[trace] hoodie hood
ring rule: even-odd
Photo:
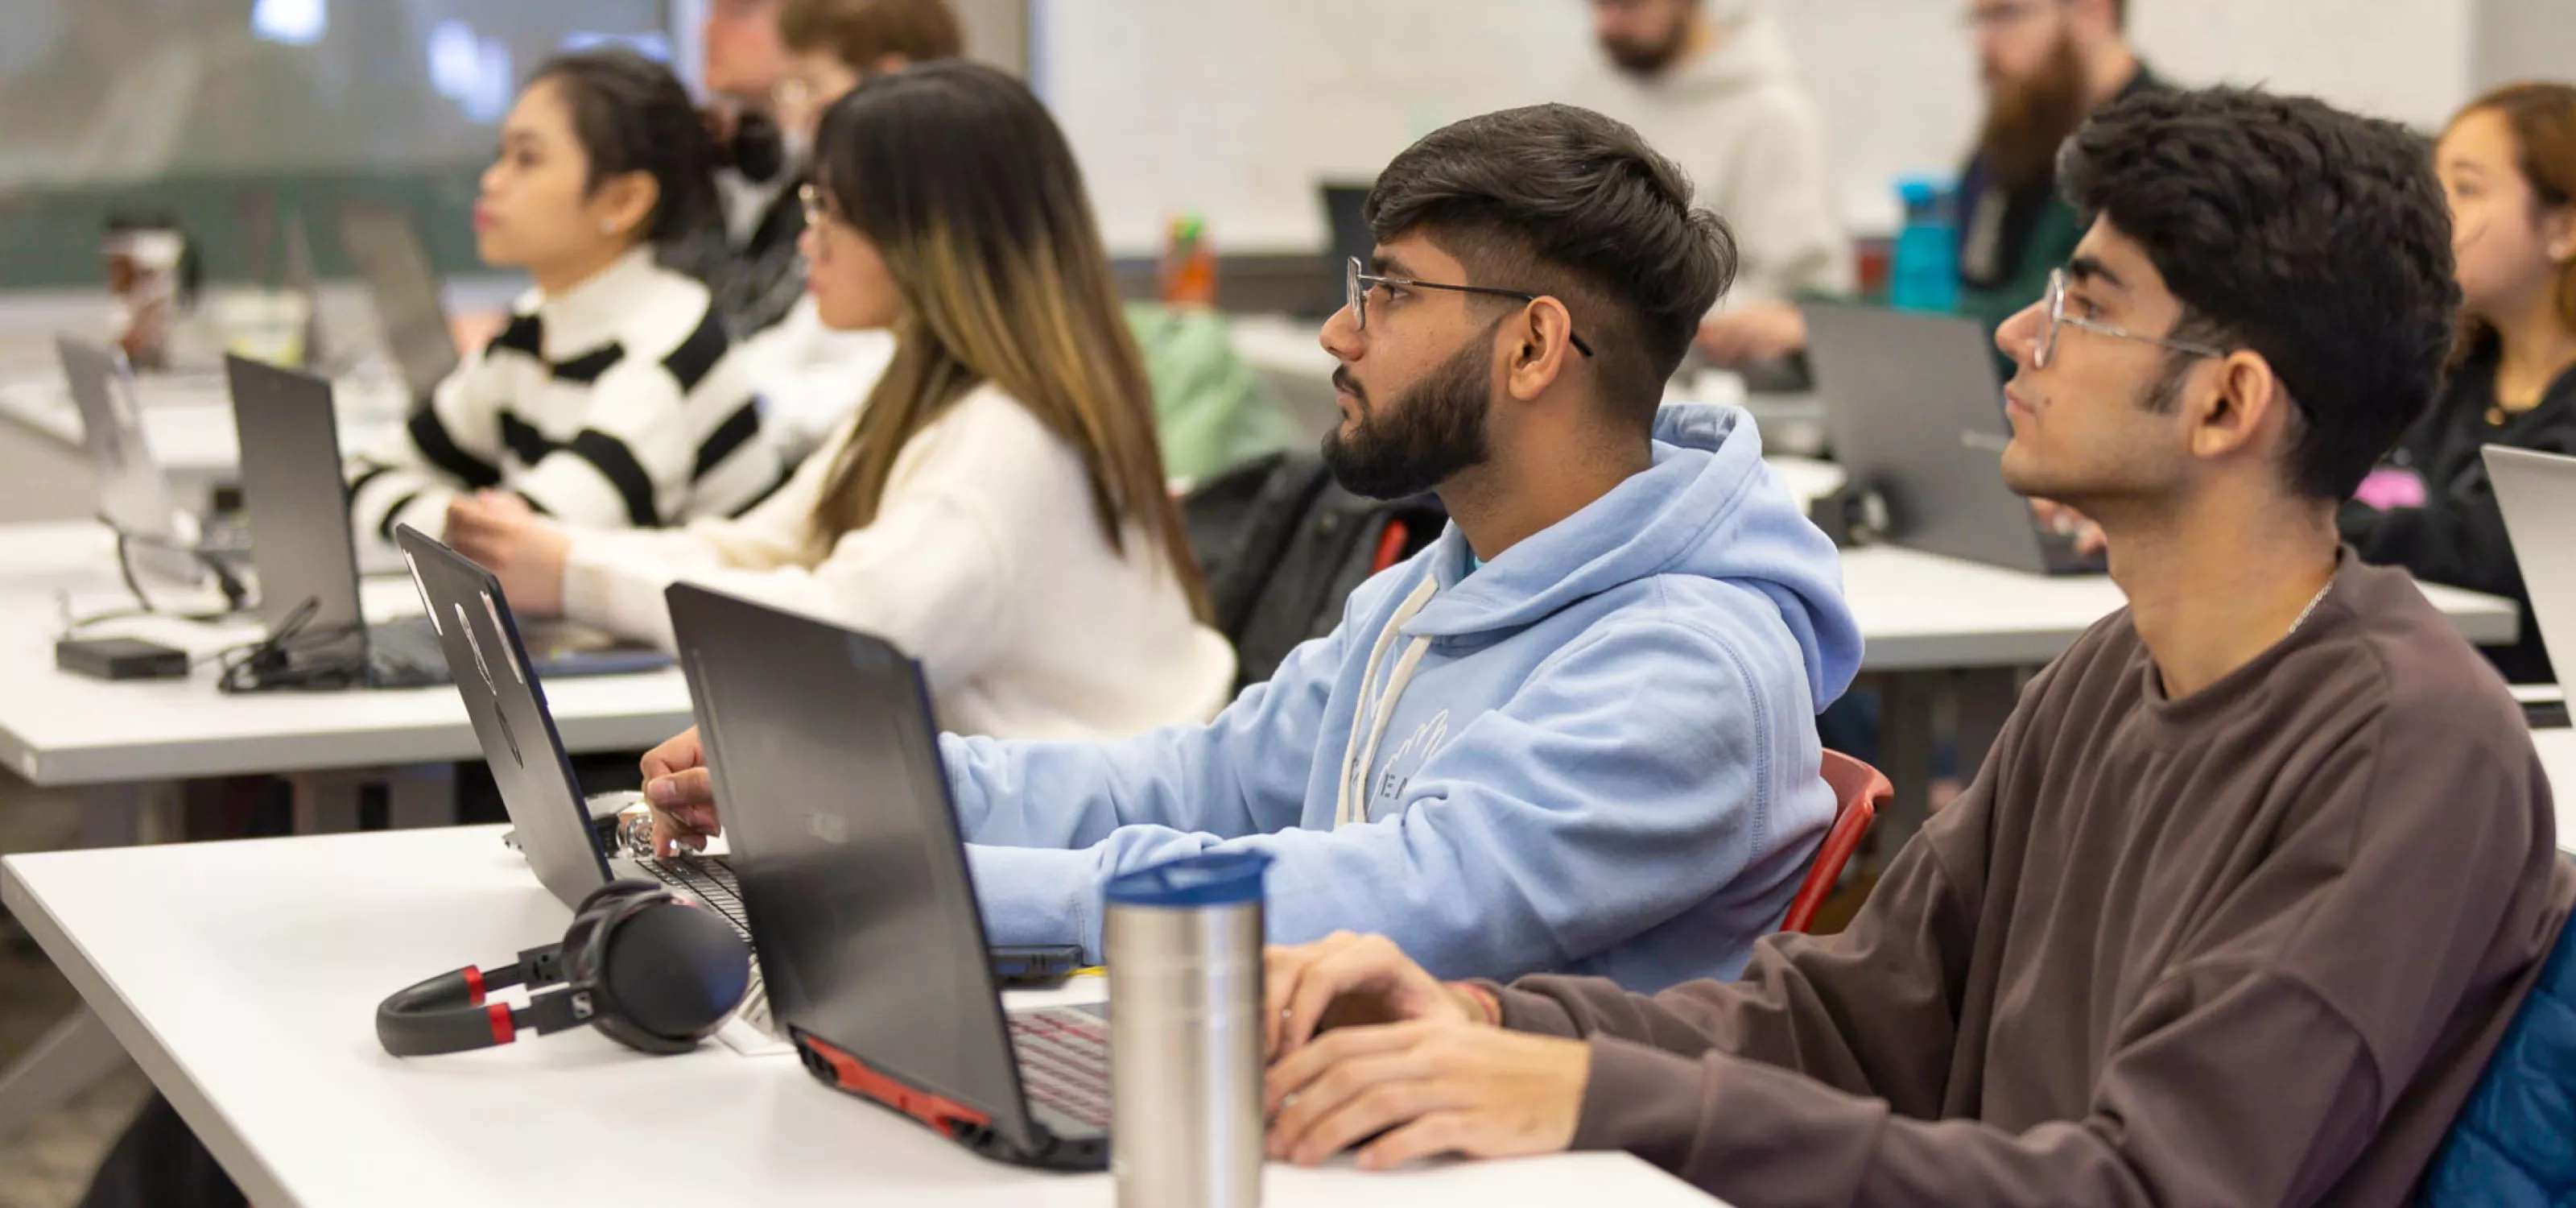
[[[1796,61],[1778,24],[1759,5],[1747,1],[1728,4],[1712,4],[1707,14],[1718,39],[1709,51],[1674,64],[1649,79],[1633,79],[1645,90],[1678,100],[1694,100],[1763,87],[1798,86]]]
[[[1742,408],[1695,405],[1666,406],[1657,417],[1652,466],[1565,520],[1511,547],[1468,576],[1468,545],[1454,522],[1443,532],[1427,559],[1441,590],[1401,628],[1405,636],[1452,640],[1498,634],[1538,623],[1578,601],[1640,579],[1677,574],[1726,582],[1767,597],[1800,645],[1814,701],[1838,698],[1857,671],[1862,642],[1842,595],[1838,553],[1763,460],[1758,428]]]

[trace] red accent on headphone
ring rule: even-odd
[[[469,965],[460,971],[466,983],[469,996],[469,1005],[479,1006],[484,1004],[486,996],[486,989],[483,975],[480,969]]]
[[[813,1037],[799,1035],[797,1040],[829,1067],[836,1088],[863,1096],[909,1115],[946,1137],[954,1137],[961,1123],[990,1128],[991,1116],[933,1093],[907,1086],[871,1069],[847,1052]]]
[[[486,1008],[492,1031],[493,1040],[496,1045],[511,1043],[516,1035],[510,1007],[505,1003],[493,1003]]]

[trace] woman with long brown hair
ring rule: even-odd
[[[2463,294],[2464,337],[2446,389],[2435,407],[2342,513],[2343,534],[2368,561],[2405,566],[2420,578],[2521,600],[2523,640],[2487,653],[2513,682],[2550,682],[2553,670],[2531,617],[2526,590],[2479,452],[2488,443],[2560,453],[2576,452],[2576,86],[2534,83],[2506,87],[2470,103],[2449,125],[2436,148],[2436,167],[2451,205],[2456,269]]]
[[[1145,373],[1121,315],[1080,173],[1060,130],[1026,86],[991,68],[947,60],[873,78],[832,107],[820,125],[804,250],[819,314],[834,329],[892,328],[898,351],[871,394],[777,494],[745,516],[662,533],[578,532],[534,518],[455,537],[458,548],[496,571],[521,609],[562,614],[669,645],[661,587],[681,578],[883,635],[924,662],[946,728],[1006,737],[1098,738],[1208,717],[1224,703],[1234,665],[1225,641],[1206,626],[1206,592],[1162,476]]]

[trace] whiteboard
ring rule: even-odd
[[[1155,249],[1170,215],[1202,213],[1219,248],[1230,251],[1304,251],[1326,244],[1317,180],[1368,177],[1412,141],[1445,123],[1493,109],[1552,99],[1594,55],[1585,0],[1033,0],[1032,75],[1081,157],[1109,246],[1125,254]],[[2469,95],[2473,16],[2469,0],[2132,0],[2134,35],[2157,70],[2179,81],[2261,83],[2433,128]],[[1954,172],[1972,140],[1980,109],[1963,0],[1759,0],[1784,27],[1827,129],[1840,206],[1855,231],[1885,231],[1895,224],[1892,181],[1902,174]]]

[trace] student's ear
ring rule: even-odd
[[[1558,299],[1543,296],[1529,303],[1518,318],[1498,328],[1498,338],[1505,343],[1507,388],[1514,398],[1525,401],[1536,398],[1552,386],[1565,371],[1570,360],[1581,355],[1571,344],[1572,326],[1570,314]]]
[[[600,180],[593,192],[590,206],[598,218],[602,235],[631,234],[641,239],[659,200],[658,182],[649,172],[633,171]]]
[[[2560,206],[2545,212],[2541,217],[2540,228],[2545,253],[2553,263],[2562,267],[2576,261],[2576,203]]]
[[[2186,391],[2184,405],[2196,409],[2192,419],[2192,451],[2198,457],[2214,459],[2227,457],[2252,447],[2267,428],[2288,424],[2290,399],[2266,358],[2251,350],[2238,350],[2216,361],[2211,388]]]

